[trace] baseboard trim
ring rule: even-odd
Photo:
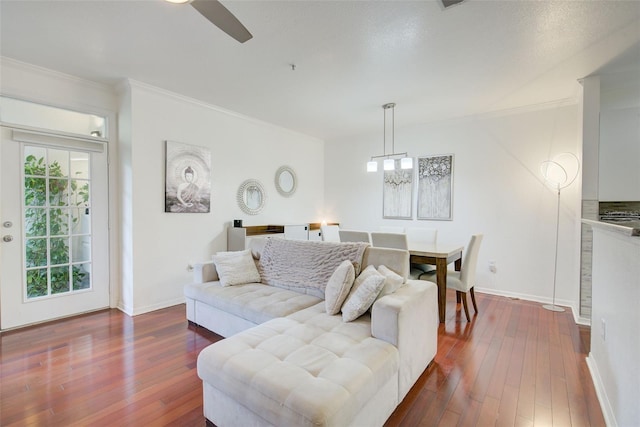
[[[614,413],[610,403],[596,363],[591,353],[589,355],[586,359],[586,362],[590,372],[596,393],[603,415],[605,423],[608,427],[617,427],[618,425],[616,421]]]
[[[184,296],[171,300],[165,301],[155,304],[142,307],[138,307],[131,310],[131,313],[125,311],[125,313],[131,316],[135,316],[146,313],[169,307],[185,303],[185,299]]]
[[[542,304],[550,304],[554,302],[550,299],[533,295],[490,289],[478,287],[477,286],[473,289],[477,292],[493,295],[524,300],[541,303]],[[556,299],[555,302],[556,305],[568,308],[571,310],[575,323],[583,325],[590,325],[590,320],[580,317],[578,308],[573,305],[572,301]]]

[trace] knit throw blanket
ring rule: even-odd
[[[340,263],[345,260],[351,260],[356,268],[356,275],[359,273],[364,252],[368,244],[360,242],[346,242],[342,243],[290,240],[272,238],[267,240],[259,259],[258,268],[262,283],[273,286],[315,296],[324,299],[327,282]]]

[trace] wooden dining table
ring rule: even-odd
[[[438,306],[440,323],[444,323],[446,311],[446,286],[448,265],[453,262],[456,271],[460,271],[462,262],[462,253],[464,246],[449,244],[436,243],[430,244],[419,244],[415,243],[409,245],[410,258],[410,262],[416,264],[427,264],[436,266],[436,282],[438,289]]]

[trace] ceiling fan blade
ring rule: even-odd
[[[465,0],[442,0],[442,5],[443,3],[444,8],[447,8],[463,2]]]
[[[245,42],[253,37],[251,33],[244,26],[230,11],[217,0],[193,0],[190,4],[200,13],[211,22],[227,34],[241,43]]]

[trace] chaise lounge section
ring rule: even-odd
[[[204,349],[198,357],[198,374],[203,381],[205,417],[218,426],[312,426],[382,425],[388,418],[435,356],[437,343],[437,288],[432,282],[407,280],[409,256],[407,251],[371,247],[360,243],[298,242],[272,239],[257,239],[251,243],[251,251],[262,281],[277,284],[251,283],[222,287],[214,262],[197,266],[195,283],[185,286],[188,320],[228,337]],[[327,278],[318,271],[333,271],[342,260],[339,254],[346,249],[350,244],[348,257],[358,272],[371,265],[377,268],[382,265],[399,274],[404,282],[397,290],[376,300],[371,309],[352,321],[346,322],[340,314],[330,315],[318,284]],[[286,277],[291,271],[304,279],[299,283],[287,282]],[[278,276],[283,281],[273,280],[273,271],[286,271]]]

